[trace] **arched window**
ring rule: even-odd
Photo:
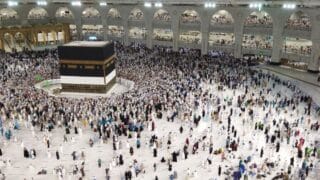
[[[228,11],[224,10],[220,10],[214,14],[213,15],[211,19],[211,24],[215,25],[218,24],[233,24],[234,21],[232,16]]]
[[[139,9],[133,9],[130,14],[129,16],[129,20],[143,20],[144,19],[144,15],[142,11]]]
[[[160,9],[154,13],[154,17],[153,18],[154,20],[165,21],[169,21],[171,20],[171,16],[170,15],[166,10]]]
[[[184,23],[200,23],[200,17],[198,13],[194,10],[188,10],[184,11],[181,15],[181,21]]]
[[[85,9],[82,13],[82,17],[89,18],[99,18],[100,16],[100,14],[98,10],[92,7],[89,7]]]
[[[113,8],[111,8],[108,13],[107,16],[109,18],[120,19],[121,17],[120,13],[117,9]]]
[[[263,11],[256,11],[254,12],[253,12],[246,18],[245,23],[246,26],[266,26],[271,27],[273,22],[271,17],[267,12]]]
[[[55,14],[55,17],[59,17],[70,18],[74,18],[74,16],[72,12],[73,11],[71,11],[66,7],[62,7],[58,8],[58,9]]]
[[[36,7],[30,10],[28,15],[28,19],[44,19],[48,17],[48,15],[47,11],[43,8],[40,7]]]
[[[312,26],[311,25],[311,20],[309,16],[303,12],[302,11],[298,11],[294,13],[289,17],[289,18],[286,23],[286,28],[293,29],[303,30],[307,30],[310,31]]]
[[[19,18],[18,13],[14,10],[10,8],[3,8],[5,9],[1,9],[0,12],[0,20],[16,19],[18,19]]]

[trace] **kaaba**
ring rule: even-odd
[[[116,82],[115,57],[114,49],[114,45],[112,42],[104,41],[95,42],[93,41],[75,41],[63,45],[58,47],[58,53],[59,57],[62,92],[73,92],[96,93],[106,93]]]

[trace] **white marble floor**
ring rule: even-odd
[[[79,124],[83,133],[77,134],[72,133],[68,136],[68,142],[63,142],[63,136],[66,131],[62,128],[55,128],[51,133],[41,132],[37,128],[33,133],[29,125],[25,126],[26,122],[23,120],[20,121],[21,130],[13,130],[13,138],[9,141],[0,135],[0,144],[3,154],[0,159],[2,163],[0,167],[1,171],[4,172],[9,180],[32,179],[42,180],[44,179],[51,180],[59,179],[53,170],[56,166],[63,165],[66,171],[63,179],[78,179],[78,175],[72,175],[72,168],[76,163],[79,167],[82,159],[73,161],[71,155],[72,151],[84,152],[86,179],[90,180],[97,179],[105,179],[105,167],[111,167],[111,179],[119,180],[122,179],[124,171],[136,160],[144,165],[146,172],[133,179],[152,180],[157,175],[160,180],[169,179],[168,165],[160,162],[161,157],[170,157],[170,152],[182,149],[186,138],[189,137],[191,145],[200,139],[204,136],[211,137],[212,135],[214,150],[225,147],[226,139],[228,135],[225,130],[227,122],[223,121],[221,124],[206,117],[201,121],[198,127],[194,127],[193,123],[178,118],[175,122],[168,122],[165,117],[172,112],[164,112],[164,119],[156,119],[154,116],[156,130],[151,132],[147,126],[141,135],[142,144],[139,150],[135,146],[136,138],[129,139],[123,136],[118,139],[123,143],[121,150],[113,151],[111,139],[106,143],[101,143],[98,139],[91,148],[88,143],[90,138],[96,139],[97,133],[94,133],[89,127]],[[218,166],[221,165],[224,171],[228,168],[237,168],[240,159],[245,159],[250,155],[253,163],[255,162],[261,171],[265,171],[268,175],[266,179],[270,179],[283,169],[287,167],[290,156],[297,156],[296,148],[291,147],[297,138],[304,137],[306,146],[312,145],[315,140],[319,140],[319,136],[318,132],[308,130],[309,126],[306,121],[300,123],[297,128],[300,132],[302,136],[292,138],[289,145],[286,143],[281,143],[280,153],[276,153],[273,145],[265,144],[264,132],[254,129],[255,122],[262,122],[266,125],[271,125],[271,132],[275,130],[271,120],[262,120],[269,109],[263,110],[263,106],[254,106],[254,118],[251,122],[246,115],[240,115],[241,111],[236,106],[236,98],[234,98],[231,106],[222,111],[220,117],[225,120],[232,106],[234,109],[234,114],[232,117],[232,121],[239,135],[240,139],[238,151],[229,153],[226,153],[226,160],[222,161],[221,155],[217,155],[209,156],[208,147],[203,148],[201,145],[197,154],[190,154],[188,159],[184,160],[181,152],[177,163],[173,163],[173,169],[178,172],[178,179],[208,180],[229,178],[227,175],[217,176]],[[309,116],[301,113],[305,106],[302,102],[295,111],[289,109],[284,109],[277,113],[274,108],[270,108],[270,116],[278,120],[283,117],[291,123],[295,122],[297,118],[304,117],[304,119],[310,119],[311,123],[317,122],[320,117],[313,113]],[[200,85],[205,89],[223,99],[227,99],[243,94],[244,89],[217,91],[217,84],[212,85],[204,83]],[[149,139],[154,133],[162,139],[163,145],[159,150],[156,159],[152,155],[152,149],[148,144]],[[277,88],[270,93],[265,95],[267,99],[272,99],[279,92],[284,96],[290,97],[294,94],[287,88],[277,84]],[[310,172],[308,179],[318,179],[320,166],[319,160],[310,157],[309,161],[313,161],[315,166],[314,171]],[[23,157],[23,146],[29,149],[34,148],[37,152],[37,157],[34,159],[28,159]],[[120,153],[124,155],[124,166],[112,166],[112,159]],[[279,164],[276,168],[266,169],[262,165],[266,158]],[[172,145],[169,150],[166,144],[169,132],[172,132]],[[43,136],[49,136],[51,140],[51,147],[47,149],[46,144],[43,140]],[[293,81],[303,89],[312,91],[312,86],[308,87],[298,81]],[[127,141],[130,146],[134,147],[134,155],[131,156],[127,147]],[[43,168],[48,171],[48,175],[36,175]],[[60,161],[55,158],[55,151],[60,151]],[[97,162],[98,158],[102,158],[102,168],[98,167]],[[264,158],[259,157],[260,148],[264,149]],[[213,164],[206,164],[208,156],[212,158]],[[251,88],[251,92],[258,94],[259,89]],[[301,165],[302,159],[296,159],[295,164]],[[185,131],[180,135],[179,128],[182,125]],[[157,163],[157,171],[153,172],[153,164]],[[198,109],[195,113],[199,114],[203,109]],[[297,167],[291,171],[296,175]],[[249,175],[249,180],[257,178]],[[227,101],[222,101],[222,105],[226,105]],[[216,108],[217,105],[211,104],[212,108]],[[10,164],[3,162],[10,160]],[[249,141],[253,142],[250,148]],[[190,127],[195,128],[191,132]],[[293,175],[293,180],[297,177]],[[288,78],[286,75],[282,78]],[[203,141],[207,142],[209,138]]]

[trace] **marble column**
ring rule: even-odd
[[[273,43],[271,60],[270,64],[276,65],[280,65],[281,55],[283,43],[284,38],[283,37],[283,32],[285,24],[285,22],[283,18],[273,18]],[[273,11],[273,17],[281,17],[281,16],[280,12],[275,11],[274,13]]]
[[[319,66],[320,48],[320,38],[319,34],[320,30],[320,23],[317,19],[319,18],[313,17],[312,29],[311,33],[312,47],[312,51],[311,58],[308,64],[308,71],[314,73],[318,73],[319,71]]]

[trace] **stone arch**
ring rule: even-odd
[[[284,27],[288,28],[299,29],[311,30],[312,26],[311,17],[303,11],[299,10],[291,14],[288,18],[286,22],[286,26]]]
[[[157,10],[154,14],[153,18],[154,20],[167,21],[171,21],[171,16],[168,11],[167,11],[163,9],[158,9],[160,10]]]
[[[12,47],[14,39],[14,35],[11,33],[7,32],[5,33],[4,33],[2,38],[3,38],[5,44],[7,44],[7,48],[9,48],[5,50],[7,51],[11,51],[11,48],[14,48]]]
[[[87,7],[89,8],[85,8],[82,12],[82,17],[89,18],[99,18],[100,16],[100,12],[96,9],[92,7]]]
[[[180,19],[183,23],[201,23],[201,19],[199,13],[197,11],[193,10],[186,10],[181,14]]]
[[[108,18],[119,19],[121,19],[121,15],[118,9],[114,8],[112,8],[108,11],[107,16]]]
[[[48,17],[48,13],[44,8],[40,7],[34,7],[36,8],[32,8],[29,12],[28,15],[28,19],[44,19]]]
[[[244,24],[247,25],[257,25],[268,26],[272,26],[273,22],[273,20],[271,16],[268,12],[264,11],[253,11],[245,20]]]
[[[211,24],[233,24],[234,22],[233,15],[232,17],[231,13],[226,10],[220,10],[218,11],[212,15],[211,20]]]
[[[3,38],[8,38],[6,39],[10,38],[13,38],[14,36],[12,33],[8,32],[7,32],[3,34]]]
[[[55,17],[59,17],[72,18],[72,19],[74,18],[74,14],[73,13],[69,8],[65,7],[60,7],[56,10]]]
[[[132,20],[143,20],[144,18],[144,14],[140,9],[136,8],[134,8],[130,13],[129,18],[127,19]]]
[[[14,36],[15,39],[18,40],[16,39],[20,40],[25,38],[24,34],[20,32],[16,32]]]
[[[10,8],[4,8],[0,10],[0,20],[16,19],[20,18],[19,17],[18,13],[14,10]]]

